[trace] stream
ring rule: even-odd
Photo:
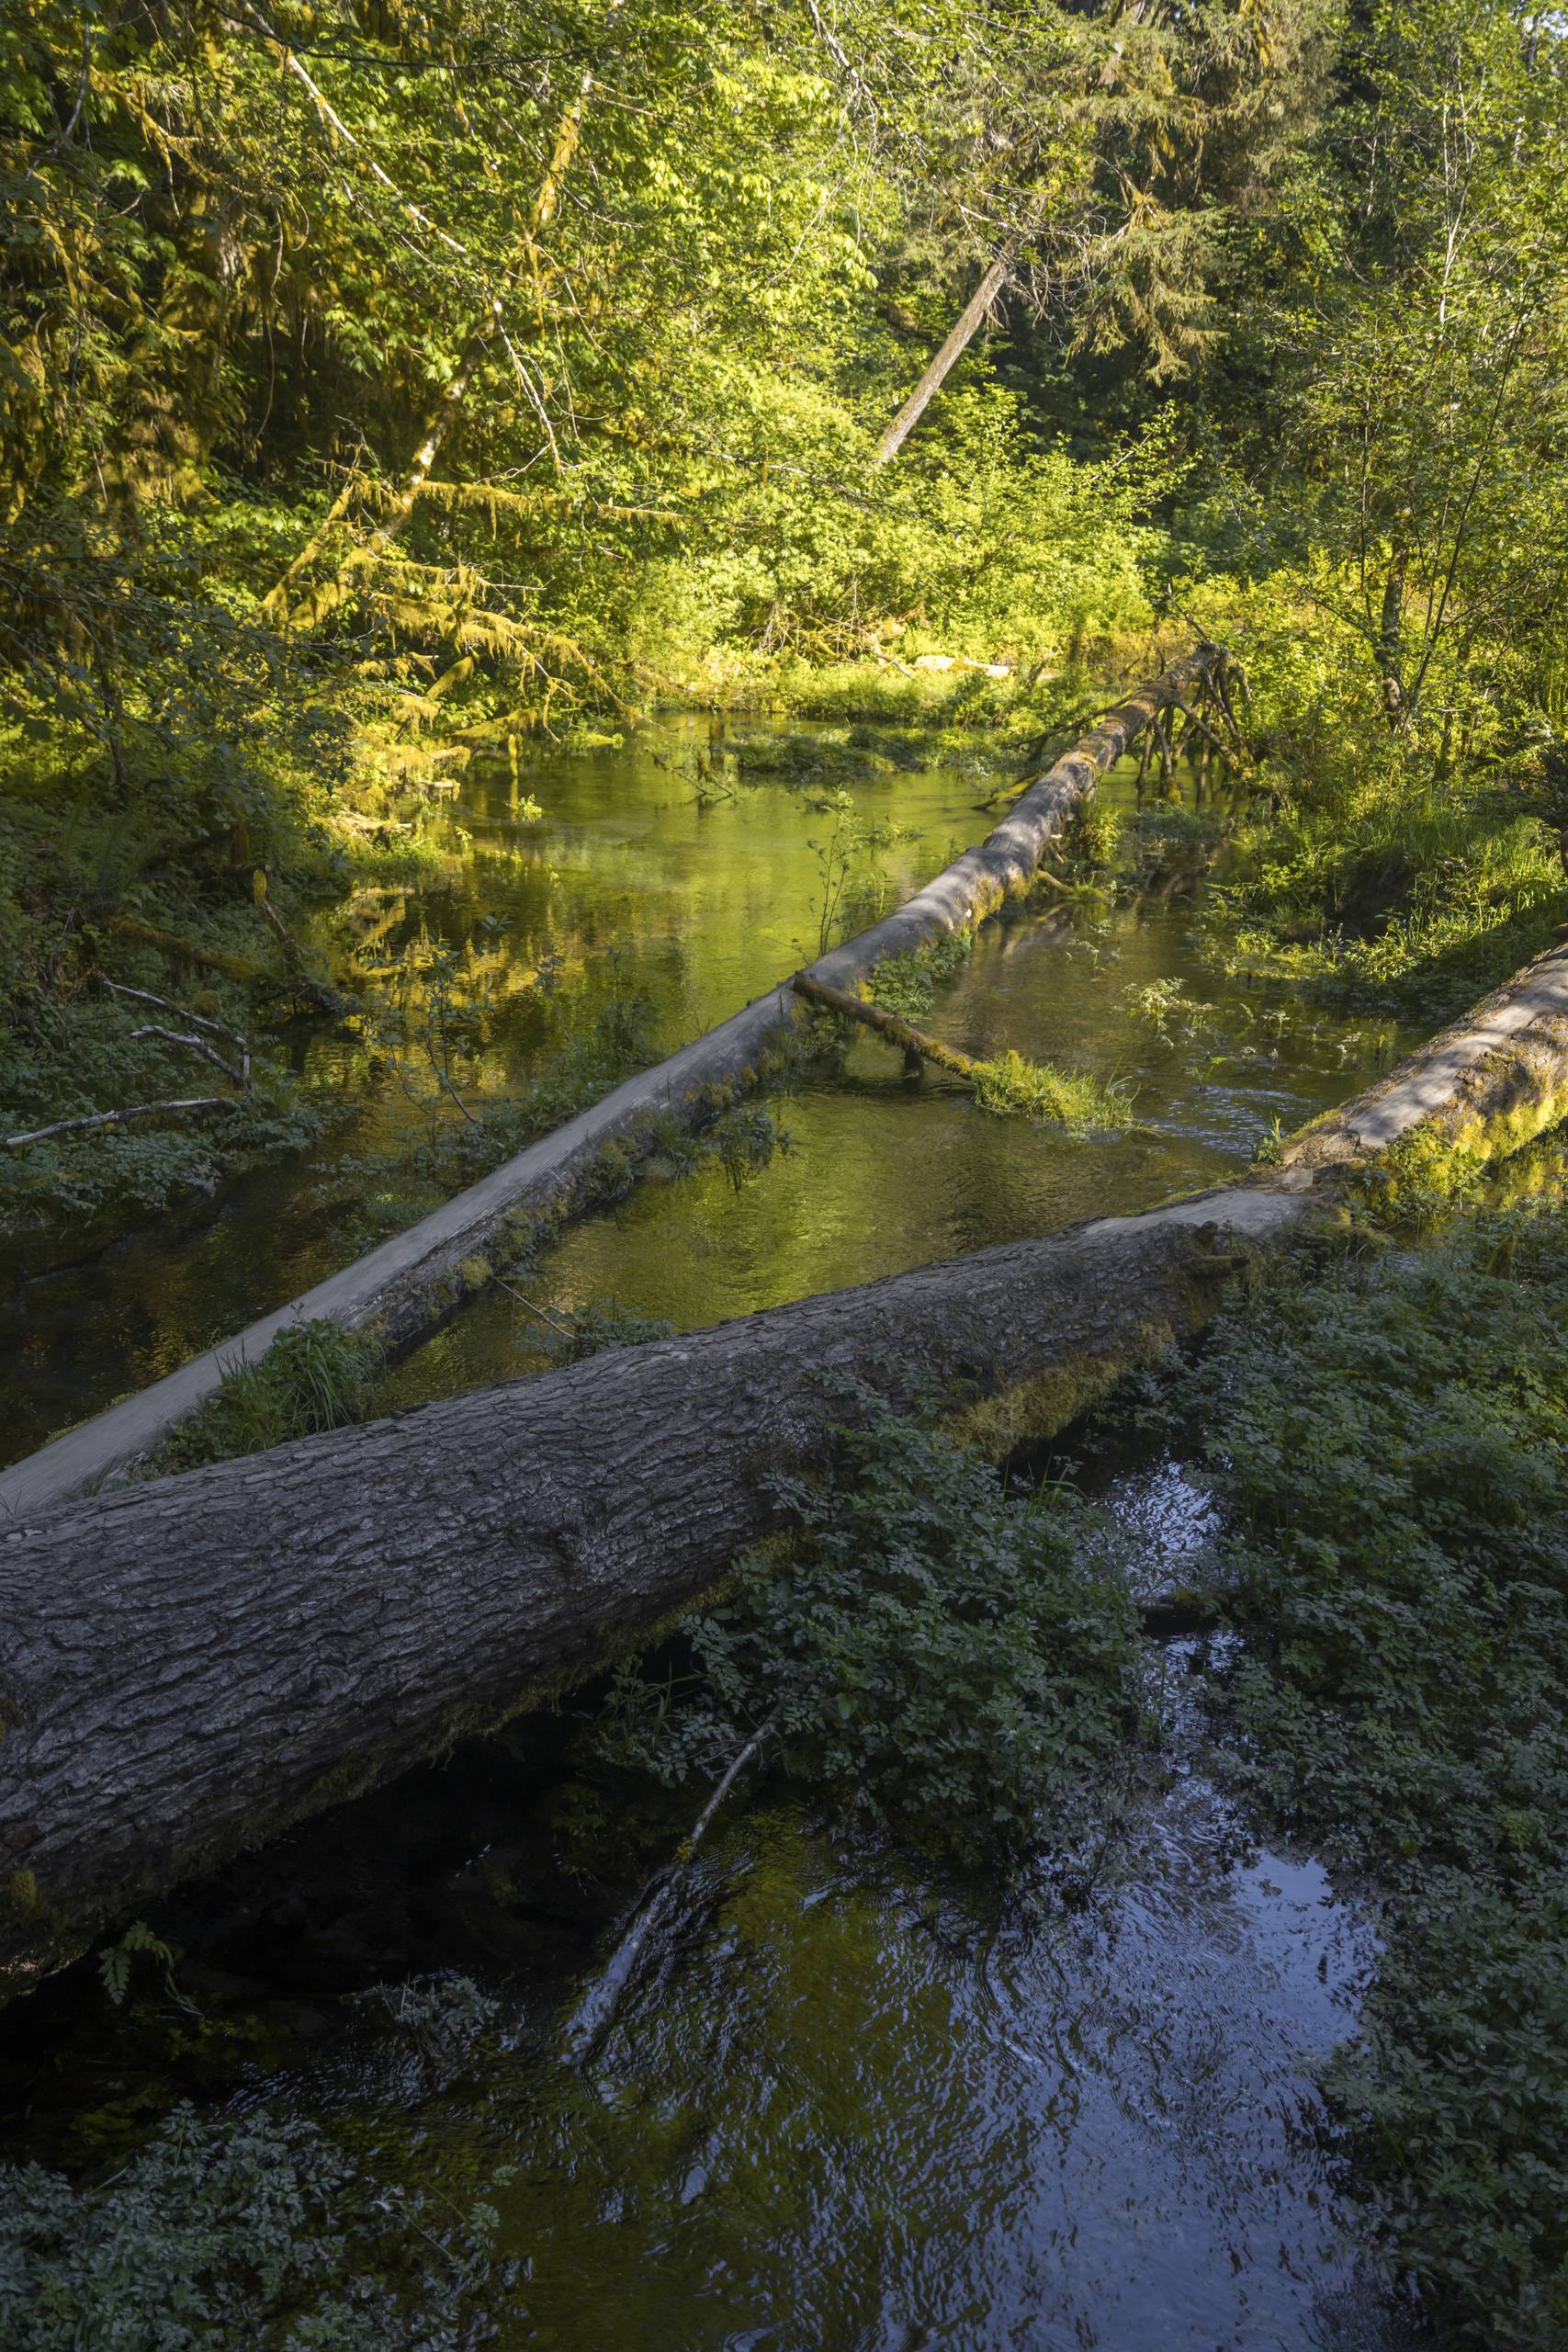
[[[1369,1917],[1306,1855],[1260,1846],[1224,1789],[1201,1698],[1213,1645],[1196,1639],[1146,1645],[1158,1763],[1129,1784],[1116,1850],[1088,1900],[990,1917],[762,1781],[729,1804],[604,2041],[581,2065],[563,2054],[562,2019],[695,1807],[643,1784],[584,1776],[560,1721],[531,1716],[175,1896],[156,1918],[199,2003],[250,2026],[127,2052],[85,1962],[0,2019],[0,2086],[45,2154],[105,2161],[180,2089],[239,2112],[263,2100],[352,2125],[357,2145],[416,2148],[455,2199],[493,2201],[510,2268],[500,2344],[686,2352],[994,2352],[1396,2351],[1408,2339],[1366,2281],[1310,2069],[1349,2032],[1377,1947]],[[1079,1140],[998,1118],[866,1038],[772,1106],[791,1144],[738,1189],[720,1166],[651,1173],[617,1206],[572,1225],[528,1277],[529,1297],[559,1313],[604,1297],[685,1329],[1224,1179],[1274,1124],[1292,1127],[1386,1068],[1397,1040],[1223,977],[1192,898],[1147,897],[1086,925],[1017,912],[987,927],[926,1024],[976,1055],[1013,1047],[1131,1087],[1138,1123],[1126,1136]],[[557,995],[582,1011],[633,991],[649,1001],[658,1053],[694,1035],[817,950],[825,823],[791,783],[768,778],[704,806],[691,779],[720,724],[684,720],[612,751],[536,762],[521,779],[545,813],[530,819],[505,767],[474,772],[432,829],[441,862],[422,880],[355,907],[367,967],[426,939],[453,950],[483,1012],[481,1042],[456,1074],[469,1097],[515,1089],[559,1037]],[[180,1221],[31,1284],[7,1312],[6,1443],[15,1454],[332,1270],[334,1172],[423,1115],[351,1035],[294,1039],[301,1080],[334,1114],[322,1151],[245,1177]],[[861,825],[885,830],[849,878],[840,928],[856,929],[987,829],[975,775],[915,767],[847,781]],[[405,1404],[531,1369],[539,1326],[514,1299],[492,1291],[385,1377],[384,1402]],[[1206,1507],[1175,1464],[1124,1467],[1102,1488],[1153,1590],[1211,1536]],[[366,1988],[449,1970],[473,1977],[495,2007],[465,2035],[422,2036]]]
[[[1068,927],[1033,906],[985,926],[968,965],[942,991],[926,1025],[976,1056],[1012,1047],[1128,1086],[1139,1124],[1126,1136],[1081,1140],[978,1112],[961,1085],[904,1076],[897,1056],[869,1038],[774,1108],[793,1147],[738,1193],[714,1163],[681,1182],[644,1181],[615,1211],[572,1227],[528,1285],[539,1305],[570,1309],[603,1295],[684,1329],[1057,1227],[1089,1214],[1125,1212],[1233,1174],[1275,1122],[1287,1130],[1362,1086],[1393,1057],[1393,1033],[1226,978],[1205,955],[1194,901],[1155,894],[1093,924]],[[649,1061],[697,1035],[818,950],[829,817],[809,804],[835,783],[738,782],[716,802],[698,797],[722,722],[682,719],[645,730],[626,748],[478,768],[429,819],[421,879],[359,892],[321,925],[364,986],[389,1004],[434,949],[452,957],[466,1024],[454,1080],[470,1104],[512,1096],[560,1048],[565,1026],[633,997],[649,1009]],[[85,1261],[34,1274],[0,1305],[0,1460],[14,1460],[118,1396],[143,1386],[338,1268],[399,1222],[398,1147],[460,1112],[427,1080],[416,1092],[357,1028],[299,1027],[286,1040],[294,1072],[327,1123],[321,1146],[264,1167]],[[899,902],[997,820],[976,806],[997,778],[952,767],[906,767],[846,781],[866,844],[845,878],[831,936],[852,932]],[[496,1291],[391,1375],[389,1403],[457,1391],[533,1367],[528,1318]],[[1131,808],[1133,763],[1102,787],[1101,800]]]

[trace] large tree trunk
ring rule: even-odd
[[[0,1538],[0,1983],[14,1992],[83,1945],[101,1920],[504,1717],[543,1682],[588,1670],[700,1591],[771,1522],[767,1472],[818,1458],[841,1403],[823,1388],[822,1374],[966,1384],[965,1431],[991,1453],[1061,1429],[1124,1372],[1202,1324],[1238,1241],[1268,1240],[1293,1228],[1340,1171],[1428,1122],[1454,1140],[1517,1139],[1568,1102],[1568,949],[1540,960],[1354,1103],[1303,1132],[1276,1170],[1136,1218],[1109,1219],[762,1314],[23,1520]]]
[[[0,1539],[0,1607],[6,1631],[0,1690],[0,1982],[14,1993],[160,1890],[506,1717],[545,1679],[578,1674],[701,1591],[772,1521],[766,1473],[819,1457],[829,1426],[845,1408],[819,1382],[824,1372],[886,1381],[889,1363],[942,1381],[977,1384],[993,1443],[1055,1430],[1117,1376],[1200,1323],[1231,1260],[1213,1246],[1215,1219],[1270,1233],[1303,1214],[1299,1196],[1254,1192],[976,1255],[74,1505]]]

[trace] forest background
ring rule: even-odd
[[[1104,684],[1201,628],[1247,664],[1257,766],[1233,871],[1247,949],[1317,986],[1467,990],[1517,964],[1564,910],[1559,837],[1568,814],[1562,623],[1568,529],[1563,33],[1554,16],[1465,0],[1245,0],[1077,7],[1005,0],[788,0],[694,10],[653,0],[566,4],[86,6],[18,0],[0,30],[0,1098],[10,1132],[191,1091],[192,1057],[105,982],[202,994],[205,1019],[251,1030],[267,1002],[321,1000],[292,943],[307,908],[416,854],[388,816],[481,752],[622,727],[659,702],[741,703],[998,728],[1022,752]],[[166,1197],[215,1166],[299,1138],[304,1114],[264,1053],[250,1089],[217,1123],[122,1125],[0,1155],[12,1229]],[[945,336],[958,361],[900,445],[889,426]]]

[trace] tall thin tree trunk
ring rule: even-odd
[[[874,452],[874,463],[885,464],[897,456],[922,414],[968,346],[1011,272],[1025,238],[1035,224],[1034,219],[1013,232],[998,250],[952,330],[883,434]]]
[[[1391,728],[1398,731],[1406,722],[1402,659],[1403,616],[1407,569],[1407,550],[1401,545],[1393,550],[1384,583],[1380,619],[1378,651],[1384,711]]]

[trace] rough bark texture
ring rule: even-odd
[[[214,1392],[226,1370],[256,1360],[284,1327],[302,1319],[330,1318],[354,1329],[374,1327],[392,1352],[415,1340],[530,1241],[536,1218],[569,1207],[592,1188],[596,1165],[608,1148],[636,1148],[653,1113],[671,1114],[695,1125],[719,1092],[752,1084],[802,1012],[787,980],[660,1064],[617,1087],[592,1108],[509,1160],[416,1225],[163,1379],[0,1474],[0,1517],[38,1510],[99,1486],[148,1455],[167,1433]],[[899,910],[811,965],[810,976],[850,989],[882,960],[987,915],[1009,896],[1029,888],[1044,851],[1076,807],[1157,713],[1191,690],[1218,662],[1217,648],[1203,648],[1134,694],[1021,794],[1001,824]]]
[[[155,1893],[506,1716],[542,1681],[580,1672],[705,1588],[770,1522],[767,1470],[819,1455],[828,1426],[844,1411],[816,1377],[826,1370],[886,1382],[890,1364],[978,1385],[977,1431],[997,1445],[1059,1427],[1127,1368],[1200,1324],[1233,1257],[1215,1232],[1274,1233],[1304,1212],[1298,1197],[1240,1190],[1140,1218],[1111,1221],[964,1259],[71,1506],[0,1538],[0,1610],[6,1631],[0,1698],[0,1984],[14,1993]]]

